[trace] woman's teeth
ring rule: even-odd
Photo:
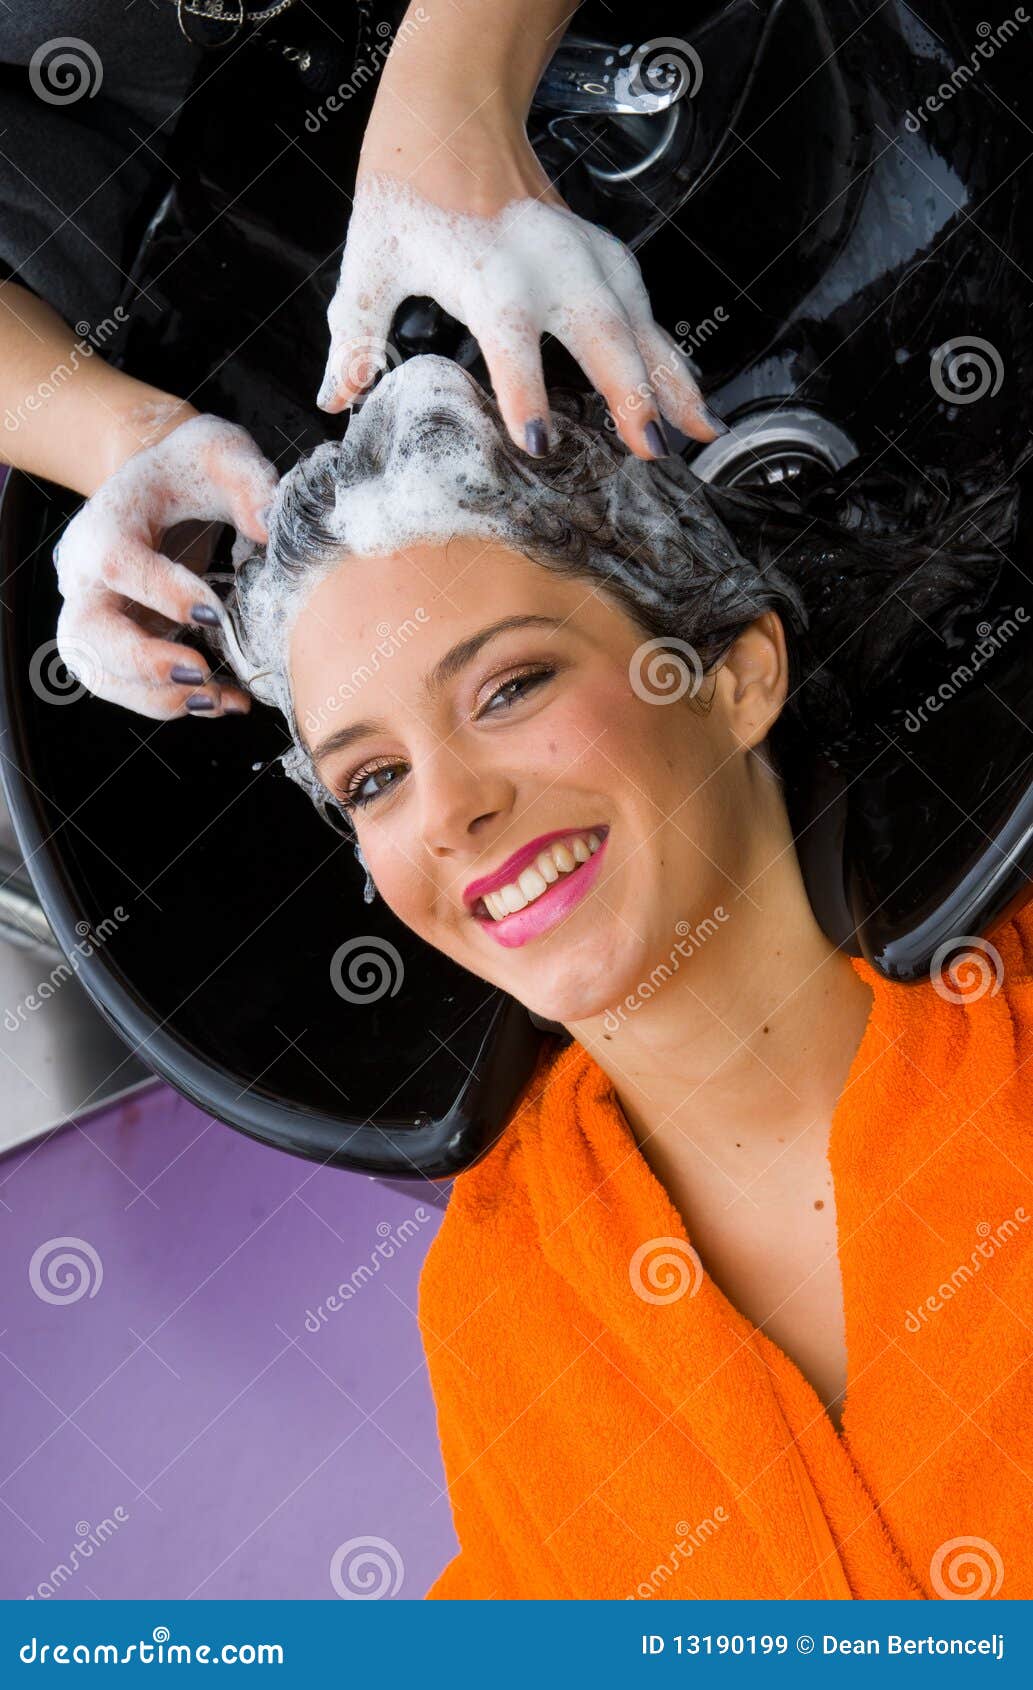
[[[569,874],[598,850],[602,842],[597,832],[589,832],[583,835],[574,835],[550,845],[514,881],[493,892],[484,894],[481,901],[493,919],[500,920],[532,903],[563,875]]]

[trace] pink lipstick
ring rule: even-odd
[[[609,827],[596,826],[585,830],[559,830],[540,837],[510,857],[495,874],[470,884],[464,895],[468,902],[475,902],[485,891],[491,892],[512,881],[552,841],[571,838],[576,832],[595,831],[602,842],[590,858],[552,883],[547,890],[522,909],[495,920],[491,915],[475,915],[478,925],[504,948],[516,948],[543,934],[563,921],[588,893],[597,880],[609,837]]]

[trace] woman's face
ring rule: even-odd
[[[323,782],[348,808],[377,890],[401,921],[436,948],[548,1019],[569,1023],[603,1012],[635,988],[688,922],[695,926],[750,884],[765,804],[781,800],[746,748],[764,739],[784,696],[784,646],[777,617],[768,614],[752,625],[700,691],[709,708],[692,701],[692,670],[668,668],[666,691],[650,680],[650,665],[664,660],[621,606],[593,582],[560,575],[502,547],[466,537],[378,559],[346,557],[309,595],[291,631],[290,666],[296,717]]]

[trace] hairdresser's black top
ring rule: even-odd
[[[119,0],[9,0],[0,10],[0,273],[12,276],[50,302],[71,323],[101,321],[121,296],[127,264],[141,233],[140,221],[150,209],[148,192],[169,134],[204,55],[179,30],[175,5],[166,0],[126,6]]]

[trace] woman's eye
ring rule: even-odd
[[[365,806],[374,801],[393,782],[389,781],[384,785],[376,785],[377,777],[384,775],[392,775],[401,765],[389,764],[375,767],[364,772],[360,771],[348,784],[346,789],[340,796],[340,801],[346,810]]]
[[[556,670],[547,668],[523,674],[512,678],[501,685],[490,697],[480,714],[496,713],[494,707],[498,701],[502,701],[500,707],[504,709],[532,690],[537,685],[553,676]]]
[[[397,772],[403,765],[392,763],[361,770],[347,782],[343,791],[338,794],[338,800],[344,809],[351,810],[369,805],[400,778]],[[481,711],[479,717],[504,710],[531,691],[536,686],[552,677],[556,672],[554,668],[548,667],[512,677],[494,691]],[[379,776],[391,777],[378,785]]]

